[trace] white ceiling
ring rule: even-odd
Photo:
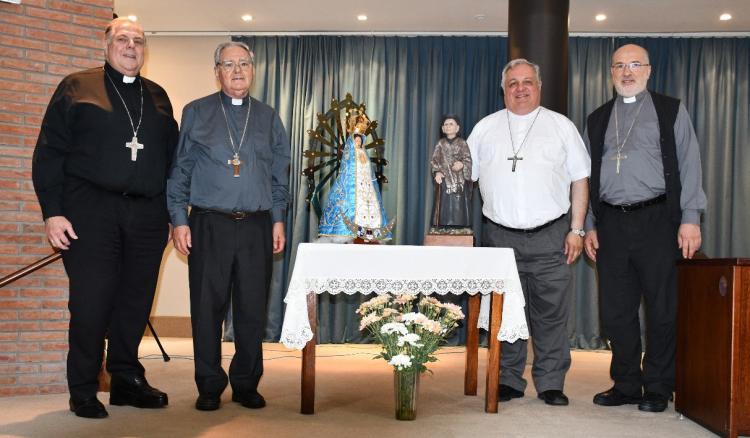
[[[115,0],[115,11],[119,16],[136,15],[147,32],[196,33],[210,32],[237,33],[271,32],[276,33],[350,33],[354,32],[399,33],[480,33],[507,32],[507,20],[508,0],[382,0],[365,2],[329,0]],[[689,33],[750,32],[750,0],[570,0],[570,33]],[[722,22],[717,18],[723,13],[731,13],[734,19]],[[604,13],[609,18],[602,22],[594,21],[594,15]],[[244,13],[254,16],[251,22],[245,23],[240,18]],[[358,14],[366,14],[369,19],[363,22],[355,20]],[[476,15],[484,15],[484,19],[475,19]]]

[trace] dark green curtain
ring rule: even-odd
[[[348,91],[356,101],[366,102],[368,114],[379,122],[379,135],[385,138],[386,175],[389,180],[382,193],[387,213],[396,219],[394,243],[420,245],[428,226],[432,200],[428,160],[439,135],[439,117],[445,113],[457,113],[462,119],[462,134],[465,138],[479,119],[503,107],[499,73],[507,60],[507,37],[425,36],[421,37],[345,36],[251,36],[234,38],[248,43],[256,55],[256,77],[252,95],[276,108],[290,135],[292,147],[291,191],[294,198],[287,218],[288,250],[276,263],[268,313],[267,340],[278,340],[284,311],[283,299],[298,243],[315,240],[318,218],[305,205],[306,185],[300,173],[304,166],[302,152],[310,145],[305,131],[316,126],[316,114],[327,110],[332,97],[343,98]],[[569,116],[582,131],[585,116],[613,96],[608,67],[611,50],[627,42],[635,42],[649,49],[653,69],[650,88],[682,99],[691,115],[701,147],[704,182],[710,206],[703,220],[704,250],[711,257],[750,256],[750,232],[746,224],[750,222],[750,152],[746,152],[750,128],[749,99],[750,38],[570,38]],[[599,333],[597,293],[593,267],[586,261],[578,261],[572,293],[576,294],[569,324],[571,347],[598,348],[605,346]],[[320,296],[319,342],[361,342],[354,311],[361,296]],[[474,197],[474,234],[480,236],[481,216],[479,195]]]

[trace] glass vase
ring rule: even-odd
[[[394,387],[395,409],[395,416],[397,420],[404,420],[408,421],[416,419],[416,407],[420,373],[414,371],[394,370]]]

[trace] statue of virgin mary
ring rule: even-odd
[[[351,116],[347,122],[349,135],[346,140],[338,176],[332,186],[321,216],[319,227],[319,236],[322,240],[347,241],[359,237],[365,240],[388,240],[392,238],[391,230],[393,223],[389,223],[382,203],[382,199],[369,157],[363,145],[365,134],[370,122],[364,114]]]

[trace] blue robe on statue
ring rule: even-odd
[[[322,213],[319,226],[319,237],[356,238],[358,233],[354,231],[345,223],[344,218],[355,224],[364,232],[368,230],[377,230],[386,226],[388,222],[379,190],[369,157],[363,147],[356,146],[353,134],[349,136],[346,141],[339,170],[339,174],[332,186]],[[386,240],[392,237],[390,231],[384,234],[376,236],[378,240]]]

